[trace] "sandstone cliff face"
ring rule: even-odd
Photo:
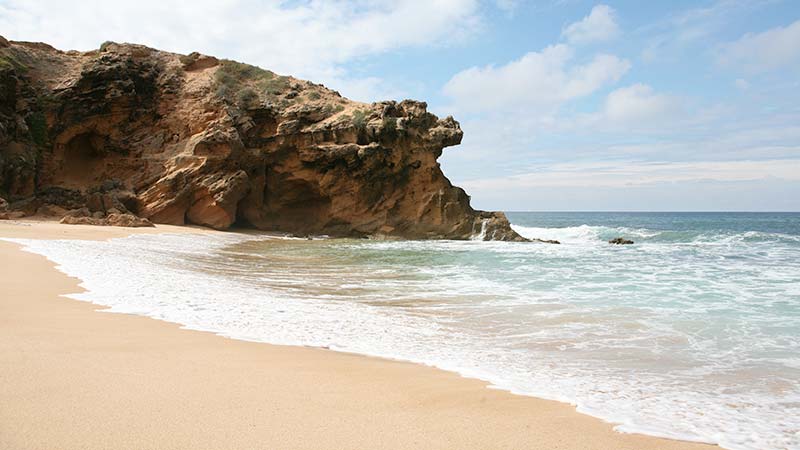
[[[0,195],[10,202],[9,209],[32,213],[46,204],[66,209],[84,208],[97,220],[110,215],[131,213],[156,223],[201,225],[221,229],[238,226],[295,233],[346,236],[382,235],[409,238],[428,238],[524,240],[510,228],[504,214],[472,210],[466,192],[450,183],[436,162],[444,147],[460,144],[462,132],[454,118],[440,119],[427,111],[425,102],[408,101],[366,104],[350,101],[318,84],[283,76],[251,66],[197,54],[178,55],[135,45],[107,43],[93,52],[62,52],[44,44],[0,40]]]

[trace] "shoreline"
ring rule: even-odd
[[[223,338],[213,333],[181,329],[178,324],[127,314],[96,314],[103,306],[62,297],[80,291],[79,281],[56,270],[54,264],[42,256],[22,251],[19,245],[0,240],[0,256],[8,263],[1,276],[7,294],[0,304],[0,431],[0,448],[410,448],[484,448],[709,449],[715,446],[612,431],[610,423],[577,412],[572,405],[487,388],[488,383],[425,365],[309,347],[291,347]],[[141,233],[217,233],[212,230],[162,226],[140,230],[24,221],[0,223],[0,237],[36,239],[107,239]]]

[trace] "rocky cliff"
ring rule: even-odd
[[[470,207],[468,195],[445,178],[437,161],[444,147],[460,144],[463,132],[452,117],[441,119],[426,111],[426,103],[408,100],[366,104],[348,100],[323,86],[239,63],[198,54],[178,55],[137,45],[105,43],[95,52],[63,52],[41,43],[10,42],[0,37],[0,194],[18,214],[67,214],[66,222],[103,223],[111,218],[135,216],[166,224],[195,224],[221,229],[237,226],[296,233],[347,236],[381,235],[408,238],[429,238],[521,240],[502,213],[477,211]]]

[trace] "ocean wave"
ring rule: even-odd
[[[639,243],[688,244],[717,244],[721,245],[743,243],[779,243],[800,244],[800,236],[778,233],[754,231],[732,232],[726,230],[712,231],[680,230],[654,230],[642,228],[600,226],[583,224],[579,226],[550,228],[525,226],[511,223],[511,227],[522,236],[531,239],[552,239],[557,240],[563,244],[593,244],[604,243],[616,237],[625,237]]]

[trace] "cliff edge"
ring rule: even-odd
[[[9,201],[8,210],[21,214],[67,215],[66,221],[107,223],[109,217],[136,216],[156,223],[201,225],[221,229],[238,226],[303,234],[326,234],[334,236],[389,236],[418,239],[526,240],[513,231],[503,213],[472,210],[468,195],[446,179],[437,162],[443,148],[461,143],[461,126],[451,117],[440,119],[426,110],[426,103],[414,101],[365,103],[353,102],[322,86],[248,65],[198,54],[180,55],[131,44],[104,43],[96,52],[64,52],[42,43],[11,42],[0,37],[0,196]]]

